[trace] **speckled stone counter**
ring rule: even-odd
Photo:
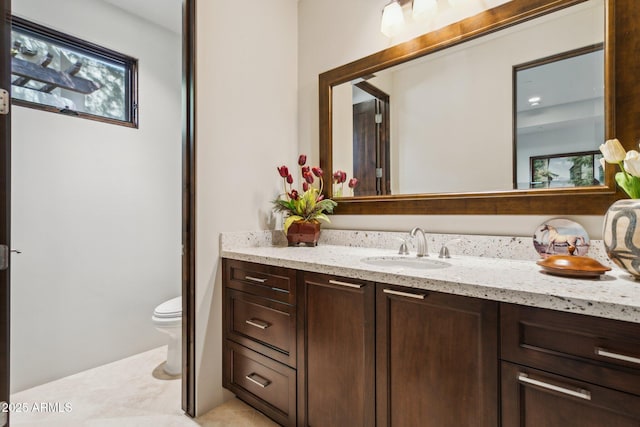
[[[640,323],[640,281],[636,281],[627,273],[615,267],[606,257],[601,241],[592,241],[589,256],[614,269],[597,279],[582,279],[558,277],[544,273],[535,262],[538,257],[529,238],[478,236],[428,235],[430,259],[437,260],[437,253],[442,243],[455,239],[461,240],[448,245],[453,257],[444,261],[451,265],[444,268],[428,269],[373,265],[363,262],[364,257],[397,256],[400,239],[408,237],[405,233],[323,230],[318,247],[284,247],[281,232],[224,233],[221,237],[221,257],[227,258],[397,285],[570,312]],[[409,257],[415,257],[414,249]]]

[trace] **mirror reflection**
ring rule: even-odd
[[[332,87],[332,147],[333,168],[343,170],[361,181],[354,196],[477,192],[599,184],[603,182],[597,159],[592,154],[604,139],[604,0],[591,0],[414,60]],[[541,98],[537,106],[528,100],[537,96]]]
[[[604,185],[604,170],[599,161],[602,156],[598,149],[604,139],[604,54],[602,45],[596,45],[515,67],[515,118],[516,176],[518,189],[541,188],[559,188]]]

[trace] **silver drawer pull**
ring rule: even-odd
[[[257,319],[253,318],[245,321],[245,323],[263,330],[265,330],[272,325],[271,324],[267,322]]]
[[[538,386],[542,388],[554,391],[575,397],[587,400],[591,400],[591,393],[586,390],[578,389],[574,390],[563,387],[558,386],[541,381],[530,378],[527,374],[523,373],[518,373],[518,381],[524,383],[533,385]]]
[[[246,280],[259,283],[264,283],[268,280],[267,279],[254,277],[250,276],[245,276],[245,280]]]
[[[406,297],[423,300],[425,299],[425,295],[423,294],[418,294],[399,291],[388,289],[384,289],[383,292],[389,294],[393,295]]]
[[[255,384],[263,388],[265,388],[271,384],[271,381],[268,380],[255,373],[248,374],[245,378]]]
[[[622,361],[631,362],[631,363],[640,364],[640,358],[629,356],[622,354],[611,352],[605,349],[601,348],[596,348],[595,353],[599,356],[605,357]]]
[[[341,281],[333,280],[329,280],[329,283],[335,285],[352,288],[357,289],[359,289],[363,287],[365,285],[345,282]]]

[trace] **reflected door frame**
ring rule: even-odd
[[[354,188],[354,196],[391,195],[390,176],[390,96],[386,93],[368,82],[362,81],[354,85],[374,98],[370,101],[367,101],[353,105],[353,174],[360,182],[358,186]]]

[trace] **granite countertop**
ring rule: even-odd
[[[321,243],[316,247],[291,247],[270,245],[263,242],[250,245],[238,244],[237,234],[235,239],[228,239],[222,242],[221,257],[227,258],[378,282],[493,300],[640,323],[640,281],[636,281],[628,273],[616,268],[597,278],[564,278],[544,273],[534,260],[495,258],[480,256],[457,255],[454,249],[450,259],[439,260],[436,253],[430,253],[429,260],[444,261],[451,265],[444,268],[420,269],[397,266],[372,265],[361,260],[369,257],[398,256],[397,249],[384,248],[380,249]],[[407,258],[416,258],[408,254]]]

